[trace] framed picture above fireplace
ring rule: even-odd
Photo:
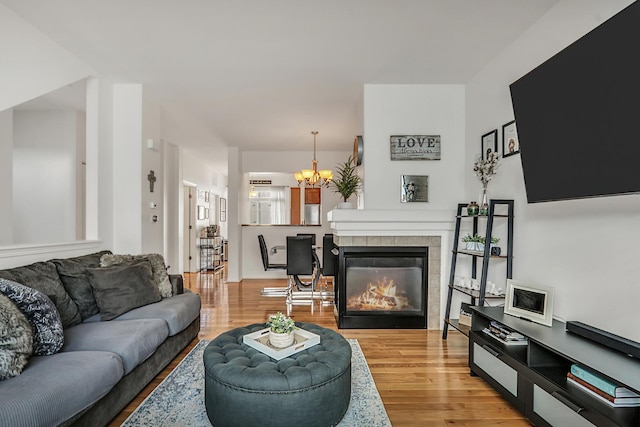
[[[428,202],[428,176],[418,175],[402,175],[401,182],[401,203],[424,202]]]

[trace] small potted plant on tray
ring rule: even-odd
[[[269,320],[267,324],[269,328],[269,342],[273,347],[280,348],[285,348],[293,344],[294,340],[294,331],[296,328],[294,320],[279,312],[276,315],[270,316]]]

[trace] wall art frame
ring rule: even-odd
[[[428,176],[424,175],[402,175],[401,180],[401,203],[428,202]]]
[[[483,160],[487,160],[490,153],[498,153],[498,133],[497,128],[481,136],[481,154]]]
[[[390,160],[441,160],[441,135],[390,135]]]
[[[516,121],[512,120],[502,126],[502,157],[508,157],[520,153],[520,148],[519,141],[517,133]]]
[[[220,198],[220,222],[226,222],[227,216],[227,206],[226,199],[224,198]]]

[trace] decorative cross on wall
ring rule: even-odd
[[[150,184],[150,192],[154,192],[154,183],[155,183],[157,179],[153,170],[151,170],[147,177],[148,180]]]

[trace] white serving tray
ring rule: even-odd
[[[303,329],[296,329],[294,332],[294,343],[290,346],[283,348],[276,348],[270,345],[268,336],[269,328],[265,328],[256,332],[249,334],[243,336],[243,342],[249,346],[254,348],[266,354],[276,360],[280,360],[291,355],[311,347],[320,343],[320,336]]]

